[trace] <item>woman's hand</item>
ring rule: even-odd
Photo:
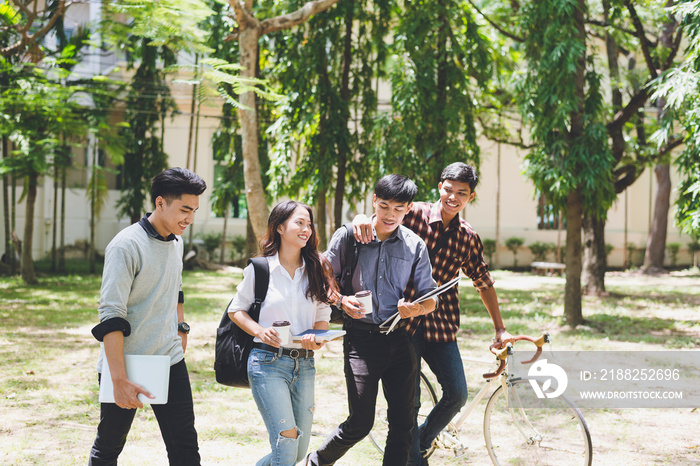
[[[277,331],[272,327],[262,328],[255,336],[260,339],[263,343],[274,347],[279,348],[282,342]]]
[[[317,343],[314,335],[309,335],[302,336],[301,344],[304,349],[311,350],[318,350],[324,346],[324,342]]]

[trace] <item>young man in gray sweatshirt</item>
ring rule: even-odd
[[[152,179],[151,193],[154,211],[145,215],[141,220],[119,232],[106,248],[99,311],[100,324],[92,329],[93,336],[104,343],[104,355],[108,362],[114,389],[115,403],[102,403],[97,435],[90,454],[89,465],[115,465],[124,446],[137,408],[144,407],[137,397],[141,394],[153,398],[145,389],[129,380],[126,376],[124,354],[157,355],[168,355],[171,363],[168,396],[168,403],[152,407],[159,424],[171,465],[200,465],[191,389],[184,357],[189,327],[184,321],[182,283],[183,232],[193,221],[194,214],[199,206],[199,197],[206,188],[205,182],[193,172],[180,168],[171,168],[160,173]],[[101,374],[104,361],[102,352],[96,368]]]

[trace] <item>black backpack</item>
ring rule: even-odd
[[[228,305],[224,311],[221,321],[217,330],[215,349],[215,361],[214,368],[217,382],[227,386],[242,387],[249,387],[247,368],[247,362],[253,343],[253,337],[240,328],[228,317]],[[269,283],[269,265],[265,257],[256,257],[247,262],[252,263],[255,275],[255,301],[248,311],[250,317],[258,322],[261,305],[265,298]]]
[[[357,264],[358,252],[358,245],[354,236],[352,224],[350,223],[343,226],[346,228],[345,247],[345,256],[340,276],[336,276],[336,280],[340,290],[343,295],[353,295],[352,284],[352,277]],[[335,306],[331,306],[331,315],[330,322],[336,324],[343,324],[344,320],[344,312]]]

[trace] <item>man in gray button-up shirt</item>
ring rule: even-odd
[[[367,435],[372,427],[379,384],[381,379],[388,405],[389,434],[385,445],[384,465],[406,464],[411,443],[411,433],[417,364],[415,354],[402,324],[389,334],[381,331],[379,325],[397,312],[404,318],[422,315],[434,311],[437,300],[429,299],[417,305],[404,300],[404,291],[409,285],[421,296],[435,288],[428,252],[424,242],[417,235],[401,225],[404,216],[411,208],[417,189],[412,181],[401,175],[387,175],[376,184],[373,199],[375,214],[371,219],[377,238],[369,244],[358,244],[358,261],[352,276],[352,292],[367,290],[372,292],[372,310],[364,309],[355,296],[341,296],[336,304],[345,312],[344,360],[350,416],[336,428],[319,449],[308,456],[308,464],[317,465],[333,464],[355,444]],[[334,234],[326,254],[333,267],[336,277],[340,276],[344,266],[347,229],[343,227]]]

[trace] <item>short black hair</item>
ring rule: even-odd
[[[456,162],[446,166],[440,177],[440,183],[446,180],[462,182],[469,184],[471,190],[474,191],[478,183],[478,175],[475,168],[462,162]]]
[[[151,188],[151,196],[153,205],[155,206],[156,197],[162,196],[168,203],[175,199],[180,199],[183,194],[200,195],[206,190],[207,186],[203,179],[195,173],[189,170],[177,167],[164,170],[152,179]]]
[[[405,176],[396,174],[392,174],[382,177],[375,186],[374,193],[376,197],[387,201],[391,201],[403,203],[411,203],[417,192],[417,188],[414,182]]]

